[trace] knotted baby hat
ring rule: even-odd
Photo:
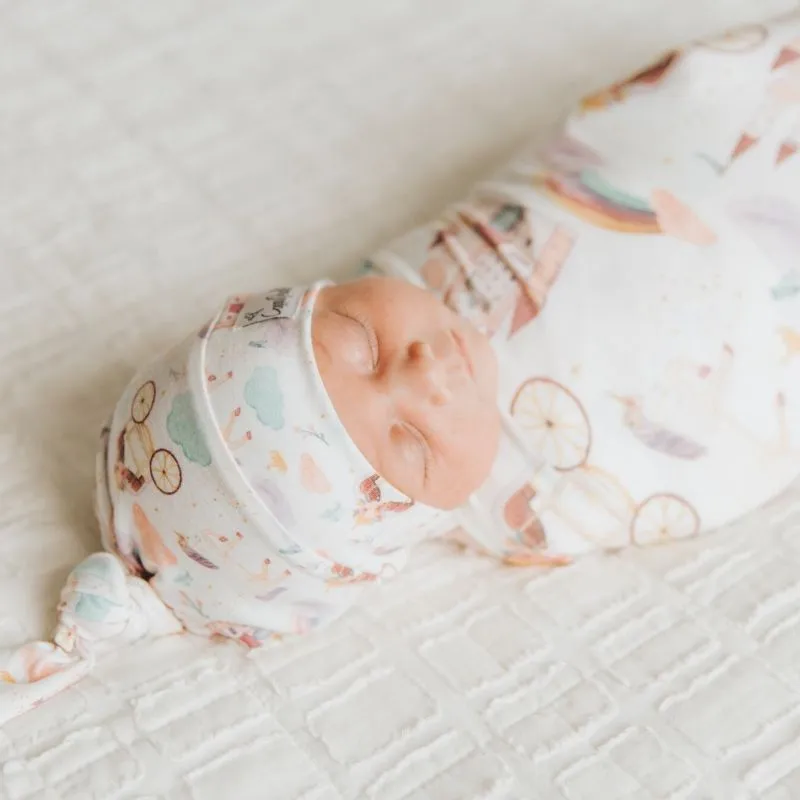
[[[33,642],[0,656],[0,723],[78,679],[90,669],[97,652],[149,635],[162,635],[183,629],[203,635],[223,635],[253,648],[290,634],[303,634],[342,615],[368,587],[396,574],[405,563],[410,546],[440,528],[444,512],[412,501],[379,476],[351,440],[332,406],[315,363],[312,336],[314,303],[325,282],[306,288],[285,288],[228,298],[211,322],[141,370],[124,393],[103,433],[97,464],[97,510],[106,554],[93,554],[73,571],[63,592],[54,642]]]

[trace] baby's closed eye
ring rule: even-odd
[[[341,324],[345,334],[345,352],[348,360],[364,370],[373,371],[377,369],[379,358],[379,348],[377,336],[371,325],[365,320],[353,314],[345,312],[337,312],[338,320]]]

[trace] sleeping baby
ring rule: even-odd
[[[467,200],[373,256],[353,283],[281,288],[227,298],[209,323],[138,371],[106,426],[97,465],[97,507],[105,553],[90,556],[73,571],[63,593],[54,641],[26,644],[1,660],[0,722],[85,675],[97,654],[124,641],[181,631],[234,638],[250,648],[331,623],[376,585],[402,570],[413,544],[442,536],[511,565],[556,567],[588,552],[684,540],[734,520],[782,491],[800,472],[800,72],[800,17],[766,27],[753,26],[666,56],[638,74],[586,100],[547,145],[520,157],[493,181],[480,184]]]

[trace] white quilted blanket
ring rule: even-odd
[[[71,565],[99,545],[90,500],[96,432],[137,361],[203,318],[223,293],[349,270],[359,256],[454,199],[533,129],[551,121],[582,92],[617,77],[665,47],[793,6],[793,0],[560,0],[556,2],[427,0],[252,0],[226,4],[200,0],[144,0],[135,4],[79,0],[0,2],[0,341],[0,647],[46,635],[59,589]],[[105,660],[91,678],[0,730],[0,796],[3,800],[314,799],[690,798],[790,800],[800,797],[800,493],[797,489],[728,532],[685,545],[594,559],[552,574],[510,570],[434,547],[421,551],[409,572],[340,625],[302,642],[256,653],[188,638],[165,640]]]

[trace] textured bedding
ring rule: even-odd
[[[243,2],[230,9],[200,0],[163,0],[137,4],[33,3],[0,6],[0,329],[5,390],[0,397],[0,647],[47,635],[58,590],[73,563],[99,546],[90,495],[96,432],[137,362],[207,315],[235,282],[245,291],[274,282],[348,272],[361,254],[431,214],[502,158],[529,130],[552,123],[579,95],[630,71],[664,48],[791,7],[791,2],[737,0],[599,4],[584,0],[542,5],[501,0],[490,5],[403,0],[374,6],[359,0],[328,7],[310,2]],[[672,547],[588,559],[568,570],[549,573],[507,569],[433,545],[419,551],[409,571],[338,625],[304,641],[249,654],[235,645],[177,637],[106,658],[85,682],[0,729],[0,798],[316,798],[796,798],[800,790],[800,486],[720,535]]]

